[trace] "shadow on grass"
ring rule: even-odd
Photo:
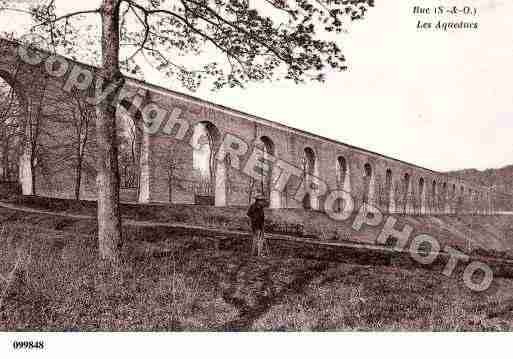
[[[267,268],[262,272],[261,276],[263,280],[259,293],[254,293],[254,304],[252,304],[246,299],[237,296],[236,293],[240,286],[238,282],[238,277],[246,266],[245,263],[241,263],[228,273],[228,283],[232,284],[222,292],[222,298],[228,303],[234,306],[239,312],[239,317],[221,325],[217,330],[226,331],[242,331],[249,330],[257,320],[267,313],[272,307],[280,303],[286,296],[294,294],[301,294],[311,281],[322,275],[329,267],[329,263],[321,263],[309,266],[300,271],[295,274],[296,278],[290,282],[285,284],[280,288],[274,288],[271,276],[276,270],[279,264]]]

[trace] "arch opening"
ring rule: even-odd
[[[449,213],[448,202],[448,186],[447,182],[443,182],[442,189],[442,202],[443,212],[445,213]]]
[[[394,198],[393,187],[393,175],[392,171],[389,167],[386,171],[385,176],[385,184],[384,188],[385,196],[384,208],[390,213],[394,212],[395,210]]]
[[[363,181],[364,186],[363,193],[363,202],[369,204],[373,204],[374,184],[373,171],[372,167],[370,163],[366,163],[364,166]]]
[[[27,103],[17,84],[10,74],[0,71],[0,180],[4,182],[18,183],[21,185],[23,194],[27,195],[31,195],[35,194],[35,170],[37,165],[37,141],[27,138],[27,134],[32,135],[32,123],[29,129],[27,111]],[[36,144],[36,146],[27,146],[26,143]]]
[[[311,195],[310,191],[308,187],[311,185],[310,181],[311,176],[317,176],[317,161],[315,153],[311,147],[307,147],[304,149],[303,166],[303,173],[304,183],[306,194],[303,198],[302,205],[304,209],[318,209],[318,199]]]
[[[346,158],[343,156],[338,156],[336,163],[336,183],[335,185],[338,190],[342,190],[350,193],[351,189],[350,188],[350,182],[348,166]],[[341,199],[337,199],[334,205],[334,211],[339,212],[343,211],[343,202]]]
[[[424,178],[421,177],[419,180],[419,196],[420,212],[421,214],[425,214],[426,213],[425,198],[425,182]]]
[[[262,195],[268,199],[270,198],[271,184],[271,173],[263,171],[261,171],[260,174],[261,175],[259,181],[257,190],[261,196]],[[274,156],[274,143],[270,138],[266,136],[261,136],[259,142],[260,142],[258,146],[263,152],[264,161],[268,161],[270,158],[270,156]]]
[[[135,194],[135,200],[144,203],[150,201],[150,145],[148,137],[144,132],[143,117],[140,109],[136,102],[142,102],[142,98],[136,97],[130,100],[125,99],[119,102],[116,110],[118,147],[118,164],[120,175],[120,194],[126,200]],[[167,177],[169,185],[169,195],[171,199],[171,184],[172,166],[166,162]]]
[[[230,160],[228,155],[224,164],[215,160],[216,150],[221,139],[221,135],[217,127],[212,123],[208,121],[200,121],[194,125],[191,139],[192,153],[192,172],[187,180],[190,184],[189,189],[192,190],[194,204],[226,206],[227,180],[227,170]],[[174,163],[173,166],[180,167],[180,163]],[[181,177],[176,179],[183,180]]]
[[[340,156],[337,159],[337,187],[341,189],[344,189],[344,185],[346,180],[347,172],[347,162],[345,158],[346,157]]]
[[[120,185],[121,189],[138,189],[140,180],[140,155],[142,139],[142,129],[139,122],[142,117],[141,112],[129,102],[125,100],[119,103],[116,111],[118,147],[118,163],[120,175]]]
[[[303,165],[304,173],[312,175],[315,175],[316,159],[315,153],[312,148],[308,147],[307,146],[304,150],[304,163]]]
[[[256,186],[252,186],[250,196],[250,203],[254,196],[260,195],[265,197],[269,202],[270,208],[281,208],[281,198],[282,196],[280,192],[272,189],[272,177],[273,179],[272,170],[273,168],[271,159],[275,154],[275,143],[267,136],[261,136],[256,144],[257,148],[263,151],[263,160],[267,165],[271,171],[264,171],[259,169],[260,178],[256,181],[251,182]]]
[[[434,180],[432,181],[431,192],[431,211],[432,213],[436,213],[438,211],[438,207],[437,188],[437,184],[436,180]]]
[[[403,213],[409,213],[410,209],[410,206],[411,202],[409,196],[410,198],[410,175],[409,173],[405,173],[403,177],[403,199],[402,197],[403,205],[402,207]]]

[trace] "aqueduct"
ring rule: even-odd
[[[351,194],[357,205],[364,202],[378,207],[385,212],[423,215],[461,212],[486,214],[509,209],[512,201],[497,192],[453,177],[376,153],[342,143],[133,79],[127,79],[123,87],[117,91],[116,103],[121,114],[133,121],[133,126],[125,125],[122,131],[135,133],[131,146],[133,167],[122,168],[122,199],[144,203],[169,203],[210,204],[218,206],[246,206],[258,193],[268,196],[271,208],[301,208],[322,209],[325,195],[308,189],[313,187],[305,179],[312,177],[321,178],[330,190],[338,189]],[[30,60],[20,58],[20,44],[9,40],[0,39],[0,76],[16,93],[23,111],[23,148],[18,168],[24,193],[50,197],[95,199],[94,102],[88,100],[92,92],[109,88],[95,76],[97,69],[63,57],[43,52],[32,54]],[[259,161],[270,167],[266,172],[260,164],[259,176],[249,176],[240,170],[252,155],[252,151],[239,152],[244,143],[257,148],[261,154]],[[282,176],[275,168],[277,159],[296,169],[279,191],[272,184]],[[227,144],[227,138],[231,138],[229,153],[222,158],[218,156],[221,148]],[[302,192],[301,199],[296,195],[301,186],[309,187]],[[161,117],[156,108],[166,109]]]

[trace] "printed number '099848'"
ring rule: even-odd
[[[16,350],[27,350],[40,349],[44,349],[44,342],[42,341],[13,341],[13,348]]]

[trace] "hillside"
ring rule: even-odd
[[[244,208],[223,208],[187,205],[122,205],[124,223],[121,267],[116,275],[110,275],[98,260],[96,210],[95,202],[12,196],[6,191],[10,200],[0,207],[0,275],[12,281],[0,281],[0,331],[28,330],[71,331],[122,331],[133,330],[156,331],[240,331],[453,330],[466,331],[511,330],[513,326],[513,274],[509,263],[500,259],[513,259],[513,215],[479,216],[398,216],[396,227],[401,229],[407,224],[413,227],[413,234],[428,233],[436,238],[442,248],[448,245],[472,256],[477,256],[493,270],[494,282],[488,291],[472,292],[462,279],[465,264],[457,266],[450,277],[442,274],[448,260],[441,256],[432,264],[422,265],[413,260],[409,254],[354,246],[374,243],[383,226],[364,226],[359,232],[352,229],[354,216],[346,221],[334,221],[320,212],[299,210],[268,211],[269,251],[265,258],[251,257],[247,236],[227,232],[249,230]],[[292,240],[279,240],[279,233],[297,236]],[[180,224],[202,226],[204,230],[181,228]],[[17,262],[24,269],[13,275]],[[391,237],[385,246],[395,245]],[[23,206],[23,210],[4,207]]]
[[[0,331],[28,330],[69,331],[206,331],[325,331],[372,330],[377,331],[416,330],[500,331],[512,329],[512,304],[513,282],[511,273],[495,273],[494,285],[486,292],[473,292],[464,285],[460,268],[450,278],[442,274],[444,263],[422,266],[401,256],[385,257],[376,253],[360,251],[324,252],[317,247],[270,242],[270,256],[259,259],[248,255],[249,243],[241,238],[225,238],[222,242],[213,237],[174,232],[161,228],[150,231],[125,228],[122,266],[117,276],[106,273],[98,260],[94,224],[89,220],[63,218],[56,216],[19,212],[0,208],[0,273],[8,273],[25,252],[24,270],[17,275],[15,284],[6,288],[4,282],[0,281],[0,292],[5,294],[0,309]],[[160,252],[143,252],[137,249],[149,241],[160,248]]]
[[[448,172],[446,173],[452,176],[456,176],[468,181],[488,187],[495,186],[496,191],[513,194],[513,165],[509,165],[498,169],[487,169],[483,171],[480,171],[476,169],[466,169]]]

